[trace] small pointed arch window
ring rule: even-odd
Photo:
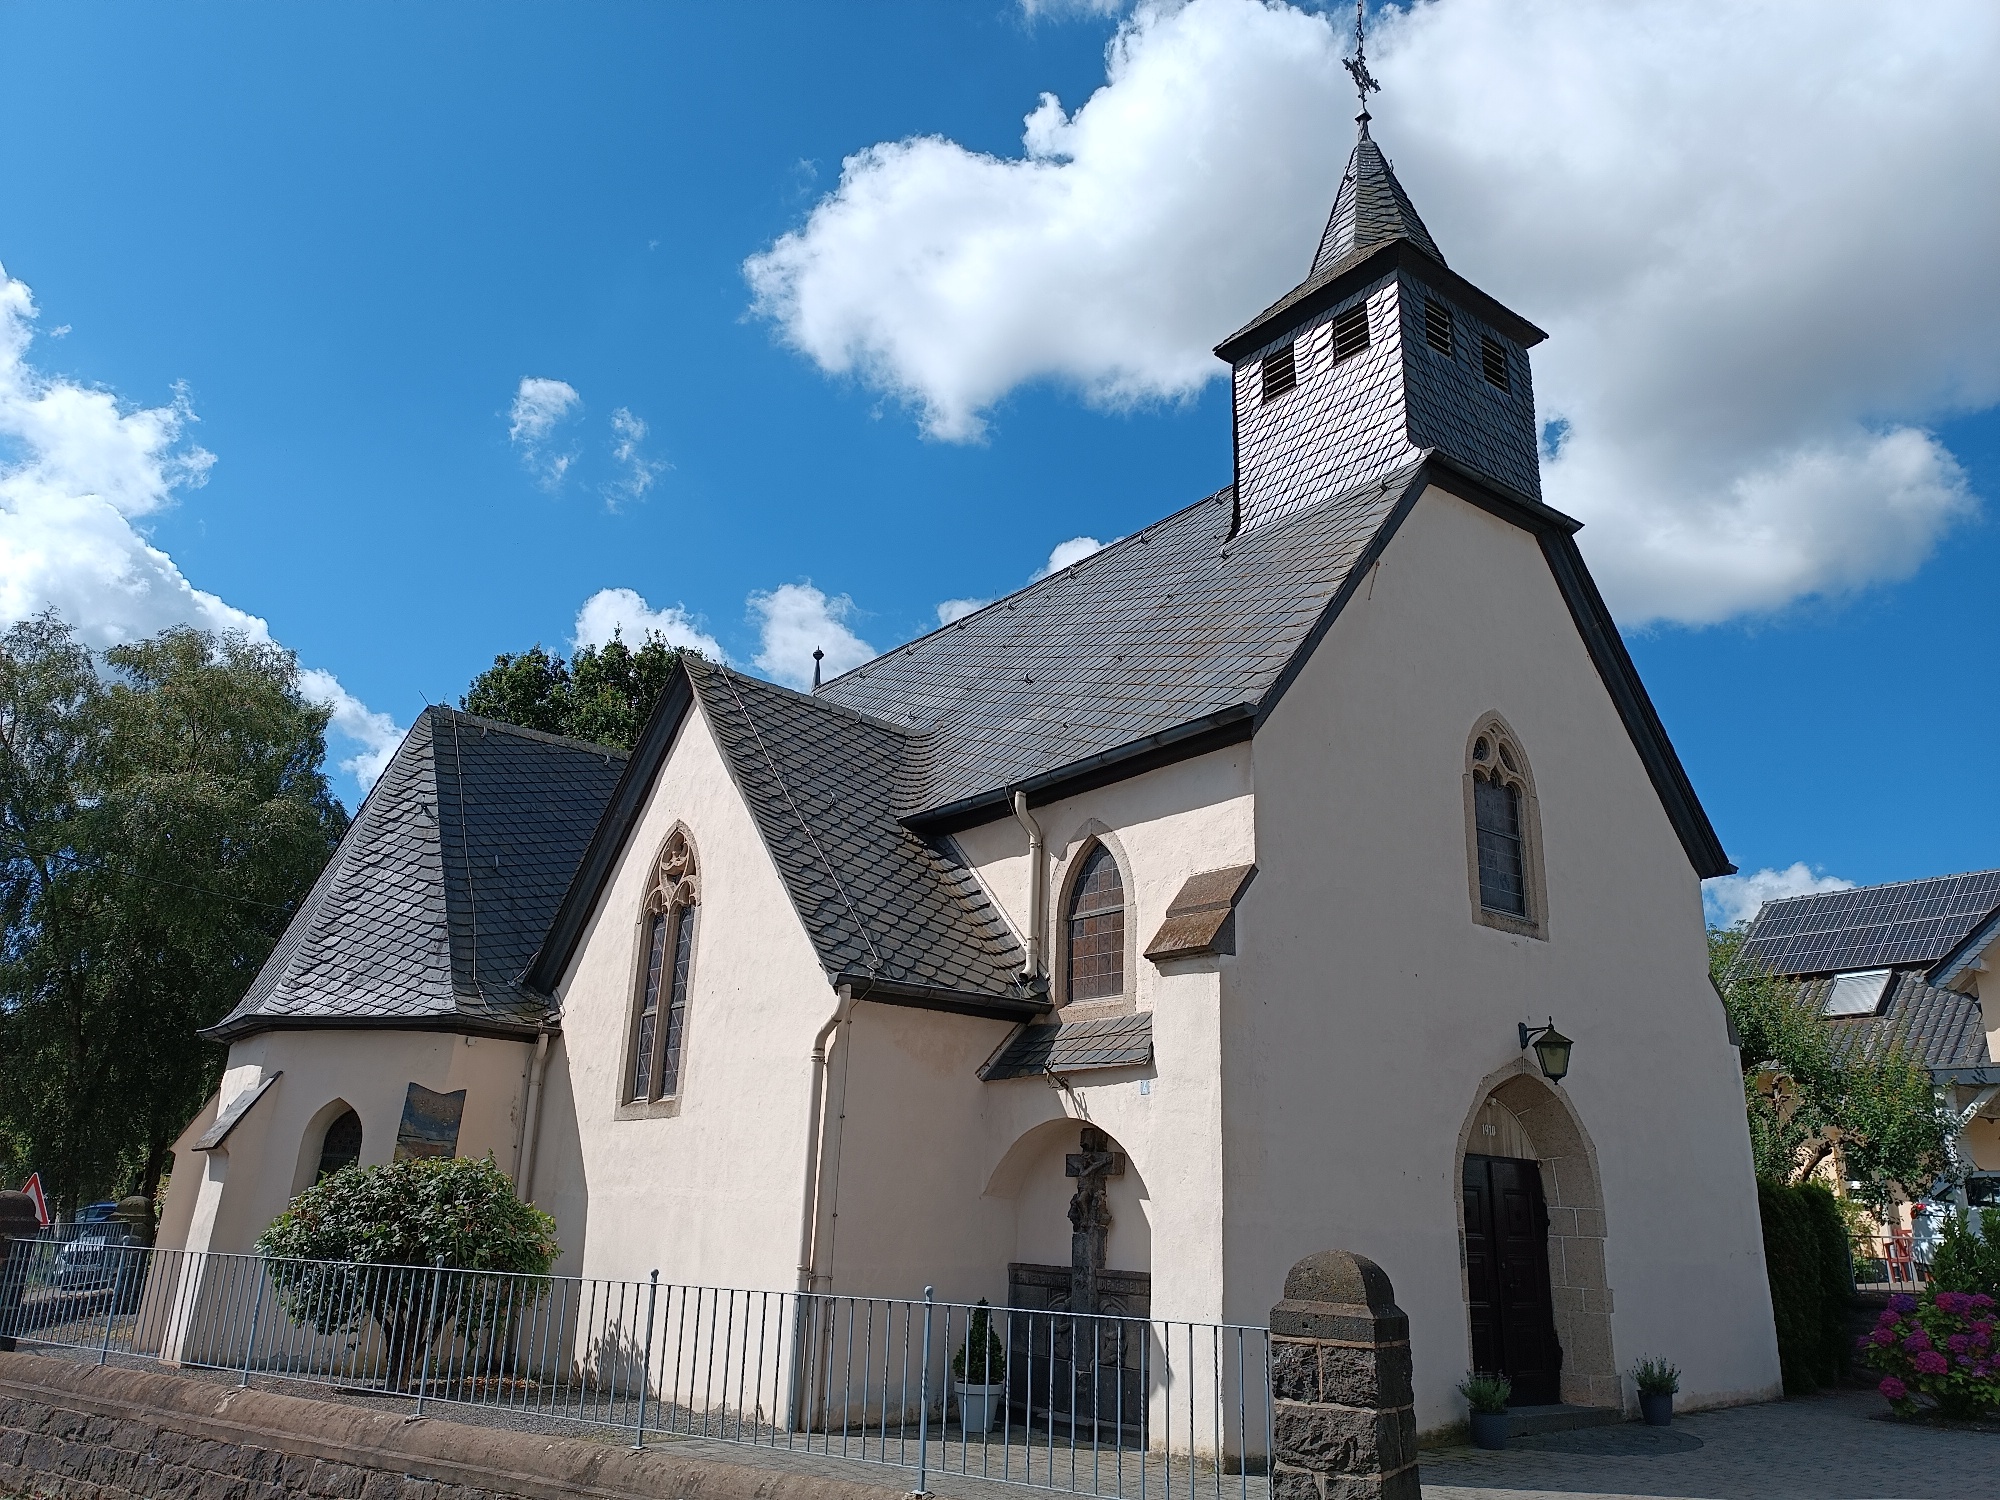
[[[694,849],[685,829],[677,828],[668,838],[656,862],[642,914],[627,1103],[648,1104],[675,1097],[679,1093],[693,947],[699,904],[699,877]]]
[[[1120,998],[1125,993],[1126,895],[1123,876],[1108,846],[1095,840],[1084,852],[1074,877],[1065,914],[1065,1003]]]
[[[1475,919],[1486,925],[1528,936],[1545,937],[1546,902],[1541,862],[1538,806],[1528,763],[1517,736],[1498,715],[1488,715],[1475,729],[1468,744],[1465,780],[1469,869]]]
[[[363,1139],[362,1123],[356,1111],[349,1107],[329,1122],[324,1132],[314,1180],[318,1182],[345,1168],[358,1163]]]

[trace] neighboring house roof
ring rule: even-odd
[[[544,1017],[545,1002],[516,982],[542,937],[627,760],[617,751],[432,706],[414,724],[241,1003],[207,1035],[225,1041],[276,1027],[398,1026],[504,1035],[531,1033]]]
[[[1932,965],[1948,958],[1958,946],[2000,908],[2000,869],[1822,893],[1765,903],[1748,930],[1739,958],[1784,976],[1805,976],[1866,969]]]
[[[1974,998],[1928,985],[1921,970],[1911,969],[1897,972],[1877,1015],[1854,1019],[1829,1019],[1826,1023],[1840,1051],[1857,1046],[1872,1048],[1892,1041],[1901,1044],[1927,1069],[1977,1068],[1989,1063],[1981,1006]],[[1816,1009],[1823,1006],[1834,981],[1829,975],[1801,983],[1800,997]]]

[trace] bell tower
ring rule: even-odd
[[[1361,97],[1356,139],[1308,277],[1214,351],[1232,367],[1237,532],[1270,523],[1400,472],[1430,454],[1441,454],[1505,494],[1540,501],[1539,462],[1528,350],[1546,334],[1452,271],[1369,130],[1368,93],[1380,88],[1367,70],[1358,16],[1356,56],[1346,61]]]

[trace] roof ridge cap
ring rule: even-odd
[[[766,689],[805,706],[844,716],[869,727],[887,731],[907,740],[922,732],[910,725],[900,724],[859,711],[846,704],[824,699],[810,693],[717,663],[702,661],[706,668],[726,675],[735,681]],[[696,674],[690,671],[691,683]]]
[[[496,731],[540,742],[621,758],[629,758],[630,752],[604,743],[573,736],[559,735],[487,716],[477,714],[446,704],[426,705],[424,716],[444,715],[478,726],[487,731]]]

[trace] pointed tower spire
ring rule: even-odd
[[[1354,81],[1361,106],[1356,117],[1357,139],[1308,277],[1316,276],[1347,259],[1397,238],[1406,239],[1443,265],[1444,259],[1369,130],[1368,95],[1382,87],[1368,69],[1365,54],[1365,0],[1356,0],[1355,53],[1343,62]]]

